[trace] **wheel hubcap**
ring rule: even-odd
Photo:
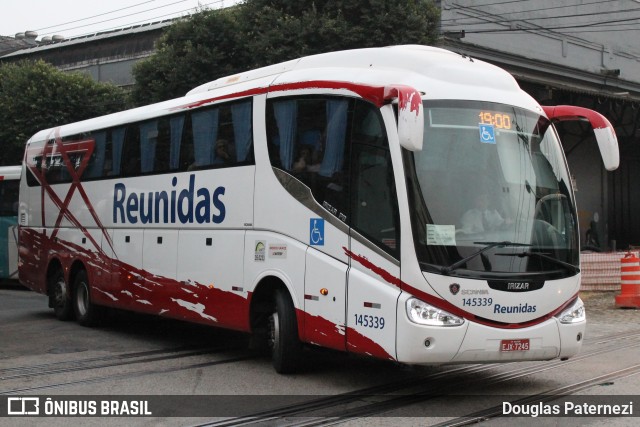
[[[55,300],[57,306],[61,306],[64,305],[67,298],[67,288],[66,284],[63,279],[59,279],[55,286],[54,296]]]
[[[274,312],[269,316],[268,329],[268,341],[269,347],[273,350],[278,346],[279,336],[279,330],[278,313]]]
[[[78,310],[80,315],[86,315],[87,309],[89,303],[89,299],[88,290],[85,282],[80,283],[76,292],[76,297]]]

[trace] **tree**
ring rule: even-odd
[[[313,2],[298,0],[248,0],[244,3],[227,9],[201,12],[170,27],[159,41],[157,52],[150,58],[137,64],[134,69],[136,84],[133,95],[136,104],[146,104],[184,95],[189,89],[217,78],[307,55],[338,50],[401,44],[430,44],[436,40],[439,10],[431,0],[399,0],[392,2],[384,0],[317,0]]]
[[[114,85],[95,82],[90,76],[76,73],[65,73],[42,61],[35,62],[0,63],[0,143],[2,147],[0,151],[0,165],[15,165],[22,161],[26,141],[39,130],[114,112],[125,108],[126,93]]]
[[[136,82],[132,96],[134,103],[141,105],[181,96],[197,85],[212,80],[212,76],[221,76],[231,74],[241,70],[237,64],[245,62],[236,58],[245,55],[240,38],[242,33],[236,20],[237,10],[224,10],[198,13],[189,19],[177,23],[171,26],[158,42],[156,53],[148,59],[135,64],[133,72]]]

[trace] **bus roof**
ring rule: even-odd
[[[301,58],[221,78],[195,88],[182,97],[125,111],[41,131],[34,135],[30,141],[38,141],[121,125],[132,122],[150,119],[183,109],[213,103],[221,99],[231,99],[268,92],[275,87],[313,89],[316,82],[339,82],[382,87],[401,84],[411,86],[424,94],[422,99],[451,99],[482,100],[518,106],[544,114],[536,101],[520,89],[514,78],[508,73],[500,68],[479,60],[438,48],[416,45],[381,47],[325,53]],[[335,93],[350,93],[343,90]]]

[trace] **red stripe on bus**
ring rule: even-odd
[[[518,323],[511,323],[501,322],[479,317],[472,313],[461,309],[447,301],[429,294],[406,283],[380,267],[373,264],[367,259],[352,252],[343,246],[346,255],[352,259],[358,262],[366,268],[372,271],[389,283],[394,285],[420,299],[425,302],[447,311],[452,314],[484,325],[504,329],[521,329],[539,324],[551,318],[562,311],[571,304],[578,295],[577,293],[556,309],[538,318],[529,321]]]

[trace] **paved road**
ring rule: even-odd
[[[121,312],[112,312],[102,327],[91,329],[69,322],[57,322],[44,296],[15,287],[0,287],[0,395],[76,396],[137,395],[191,395],[195,401],[204,396],[263,396],[247,402],[251,409],[287,406],[289,412],[281,411],[257,423],[263,425],[327,425],[335,423],[354,426],[385,425],[433,425],[453,422],[458,417],[492,407],[508,396],[511,400],[572,386],[571,396],[640,395],[639,369],[631,369],[640,363],[640,310],[615,309],[614,293],[594,292],[583,295],[588,309],[588,326],[582,354],[567,362],[533,362],[497,365],[410,367],[323,350],[308,351],[305,372],[284,377],[275,373],[268,360],[247,351],[245,335],[197,325]],[[235,408],[231,414],[207,415],[199,418],[171,417],[147,418],[10,418],[8,425],[197,425],[204,422],[220,423],[222,415],[237,416],[244,412]],[[639,418],[490,418],[482,425],[598,425],[631,426]],[[296,405],[294,399],[312,402],[323,411],[314,413],[310,405]],[[229,420],[230,425],[255,422],[243,418]],[[344,395],[353,392],[368,396],[355,399]],[[488,397],[486,401],[470,398],[471,395]],[[237,398],[230,405],[243,404]],[[453,390],[462,397],[451,396]],[[640,412],[639,400],[635,411]]]

